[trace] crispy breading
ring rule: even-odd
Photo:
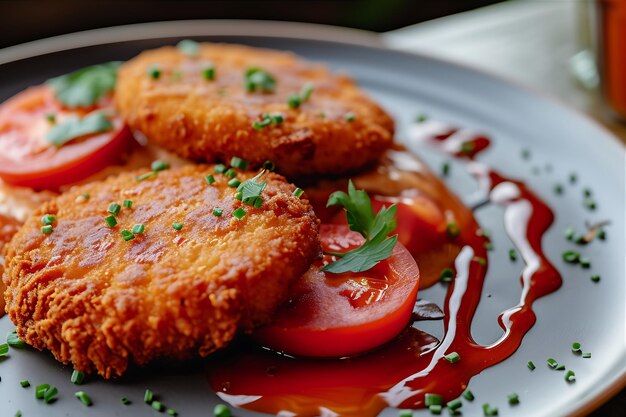
[[[394,123],[390,116],[372,100],[349,77],[331,73],[326,67],[303,60],[290,53],[226,44],[201,44],[198,56],[189,56],[172,46],[144,52],[122,66],[119,72],[115,98],[116,106],[131,128],[141,131],[150,140],[183,157],[199,161],[227,161],[233,156],[243,157],[257,167],[267,160],[273,161],[281,173],[291,178],[315,174],[337,174],[353,172],[372,163],[393,143]],[[244,80],[245,71],[251,68],[261,68],[276,79],[274,93],[247,92]],[[290,108],[287,97],[299,93],[307,83],[313,87],[312,95],[298,109]],[[262,121],[264,113],[282,115],[285,121],[257,129],[252,126],[254,121]],[[213,81],[203,77],[203,69],[214,67],[215,75]]]
[[[235,189],[227,185],[229,178],[222,174],[214,174],[213,166],[195,165],[163,171],[148,179],[137,182],[138,171],[77,187],[46,203],[30,217],[6,248],[6,295],[7,311],[21,338],[36,348],[50,350],[58,360],[84,372],[96,371],[106,379],[123,374],[130,363],[144,364],[158,357],[185,358],[196,355],[204,356],[228,344],[238,329],[247,329],[265,321],[286,295],[289,284],[303,274],[320,252],[318,222],[307,199],[293,196],[294,186],[277,174],[267,173],[261,178],[268,183],[262,194],[263,204],[258,209],[235,199]],[[125,199],[132,200],[132,208],[122,207],[117,217],[118,226],[109,229],[104,220],[110,203],[122,204]],[[121,231],[132,229],[135,224],[144,224],[145,232],[128,241],[122,240]],[[52,234],[43,234],[41,218],[45,214],[56,215]],[[244,207],[247,213],[240,221],[232,215],[238,207]],[[204,178],[212,173],[217,181],[210,186]],[[254,173],[238,173],[242,182]],[[223,208],[222,216],[212,214],[215,207]],[[173,223],[183,223],[182,230],[174,230]]]

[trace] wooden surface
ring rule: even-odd
[[[395,48],[429,54],[475,67],[525,85],[555,97],[591,116],[610,130],[626,144],[626,123],[616,119],[606,107],[597,88],[588,89],[582,86],[572,74],[572,59],[581,49],[581,7],[585,7],[585,0],[516,0],[434,20],[384,34],[385,43]],[[626,393],[625,389],[588,417],[626,417]]]

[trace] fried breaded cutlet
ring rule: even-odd
[[[322,65],[305,61],[289,53],[236,45],[199,44],[198,52],[192,55],[172,46],[144,52],[122,66],[119,72],[115,96],[116,107],[130,127],[142,132],[151,141],[185,158],[201,161],[229,160],[233,156],[239,156],[258,166],[269,160],[275,163],[278,171],[290,178],[315,174],[338,174],[354,172],[372,163],[393,143],[394,121],[347,76],[334,74]]]
[[[278,174],[266,173],[247,184],[258,191],[260,181],[267,183],[258,200],[236,199],[237,188],[229,176],[215,172],[214,166],[196,165],[163,171],[138,177],[142,172],[134,172],[77,187],[46,203],[30,217],[6,247],[5,295],[8,313],[22,339],[36,348],[50,350],[58,360],[84,372],[96,372],[106,378],[122,375],[131,362],[141,365],[159,357],[184,358],[197,355],[204,356],[226,345],[239,329],[248,329],[265,321],[286,295],[289,284],[302,275],[319,255],[318,221],[307,199],[293,195],[294,187]],[[236,179],[243,183],[255,174],[239,172]]]

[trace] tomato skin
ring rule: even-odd
[[[110,99],[101,100],[97,107],[69,110],[56,100],[52,91],[48,86],[42,85],[25,90],[0,105],[0,144],[6,151],[0,155],[0,178],[8,184],[33,188],[57,190],[64,185],[75,183],[122,159],[123,155],[129,151],[133,143],[132,134],[128,128],[117,115],[111,119],[113,124],[113,130],[72,141],[58,148],[47,143],[44,136],[49,128],[46,119],[46,114],[74,114],[82,117],[88,113],[99,108],[110,108]]]
[[[401,244],[397,244],[390,259],[381,262],[370,270],[360,273],[331,274],[318,271],[323,263],[317,262],[290,291],[291,301],[280,307],[272,323],[257,330],[253,336],[262,345],[297,356],[326,357],[337,357],[352,356],[381,346],[399,334],[410,322],[419,284],[419,272],[415,262],[407,250]],[[358,234],[341,225],[321,225],[322,248],[326,251],[344,252],[360,245],[364,239]]]

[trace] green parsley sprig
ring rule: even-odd
[[[361,272],[371,269],[379,262],[390,257],[397,242],[398,235],[387,236],[396,229],[397,223],[396,217],[397,209],[395,204],[389,207],[384,207],[374,216],[369,196],[365,191],[356,189],[353,183],[349,180],[348,193],[338,191],[331,194],[327,203],[327,207],[334,206],[341,206],[345,209],[349,228],[360,233],[366,240],[364,245],[343,254],[332,253],[340,259],[323,267],[322,271],[334,273],[353,272]]]

